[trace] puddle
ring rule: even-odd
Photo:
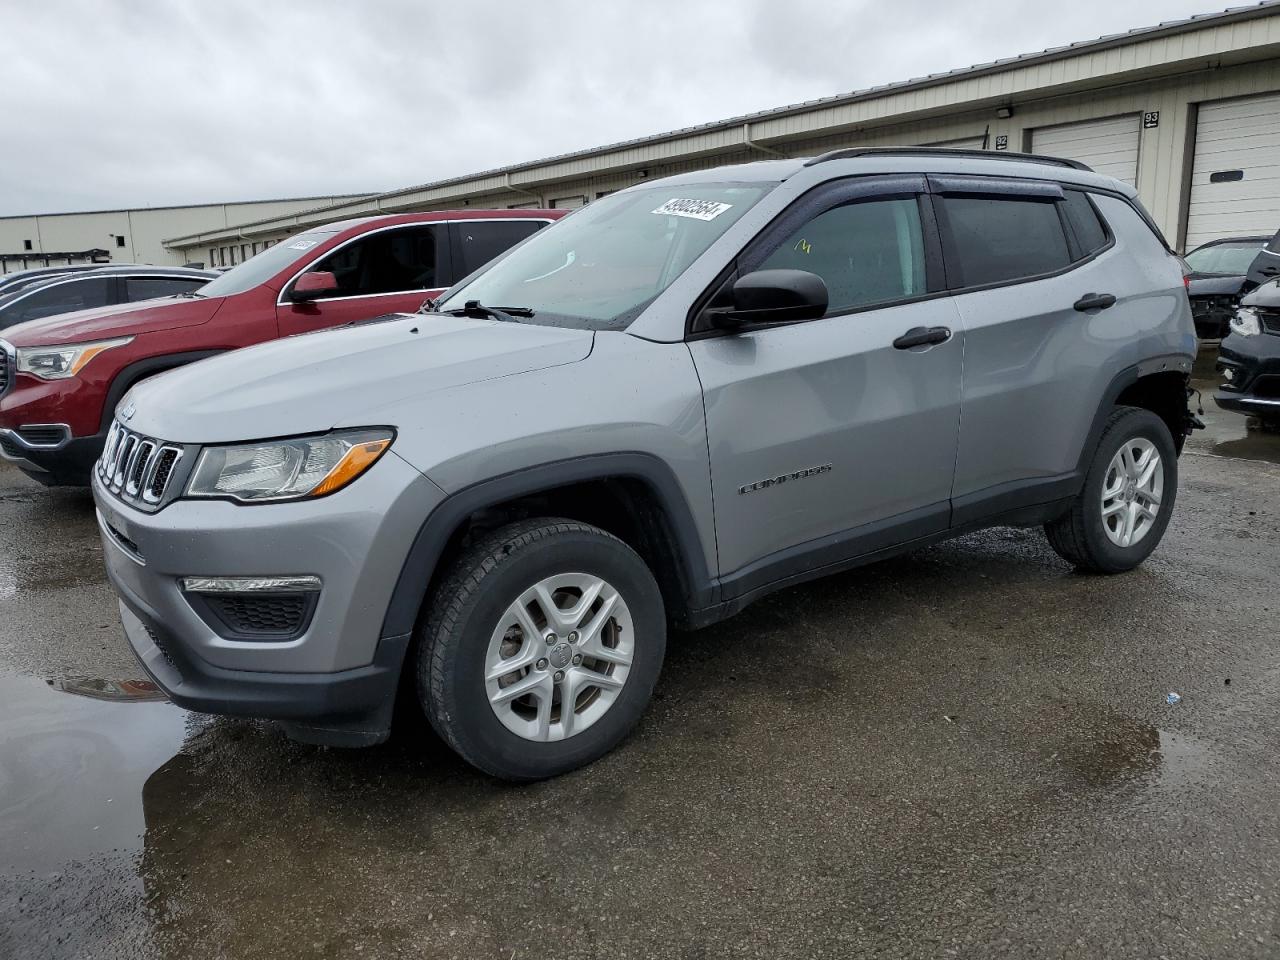
[[[0,876],[47,874],[68,864],[103,854],[141,851],[144,826],[142,791],[148,777],[181,749],[190,714],[154,696],[160,692],[144,681],[58,680],[0,676]]]
[[[1219,408],[1213,400],[1213,394],[1219,384],[1217,379],[1193,380],[1192,386],[1200,391],[1204,414],[1201,418],[1207,429],[1194,433],[1188,442],[1189,449],[1195,452],[1239,459],[1255,460],[1280,464],[1280,432],[1264,429],[1257,419]],[[1192,397],[1193,408],[1197,400]]]
[[[1093,787],[1140,783],[1147,786],[1173,790],[1189,786],[1201,780],[1210,765],[1209,745],[1197,738],[1159,728],[1137,720],[1115,720],[1101,738],[1081,740],[1063,755],[1063,763]]]

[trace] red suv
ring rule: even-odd
[[[88,485],[91,466],[100,455],[116,404],[129,388],[145,377],[220,353],[264,341],[399,312],[413,312],[432,297],[554,220],[565,211],[524,209],[434,212],[349,220],[318,227],[282,241],[193,292],[151,301],[77,312],[12,326],[0,342],[0,454],[46,485]]]

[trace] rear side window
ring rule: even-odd
[[[182,278],[140,278],[130,277],[125,280],[126,289],[125,302],[133,302],[169,296],[195,291],[210,281],[204,279]]]
[[[511,220],[480,222],[457,221],[453,225],[456,240],[455,255],[455,275],[460,278],[470,274],[547,225],[544,221]]]
[[[1063,210],[1069,225],[1074,235],[1081,258],[1090,256],[1107,246],[1108,236],[1106,228],[1088,196],[1082,191],[1066,190]]]
[[[799,269],[819,275],[827,285],[829,297],[828,315],[872,304],[890,302],[926,293],[924,242],[916,199],[862,200],[823,212],[796,231],[761,265],[760,269]]]
[[[0,324],[6,326],[65,313],[105,306],[110,302],[110,280],[106,278],[86,278],[58,283],[34,291],[21,298],[16,298],[11,310],[7,310],[0,319]]]
[[[961,196],[942,196],[941,202],[950,231],[949,270],[954,269],[960,286],[968,287],[1030,278],[1066,268],[1072,261],[1056,203],[1050,200]]]

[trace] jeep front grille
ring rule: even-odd
[[[183,448],[135,433],[114,421],[108,434],[103,454],[96,466],[97,475],[104,486],[122,499],[151,506],[159,505],[164,498],[175,469],[183,455]]]

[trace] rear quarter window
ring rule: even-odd
[[[1051,273],[1068,267],[1072,261],[1061,219],[1055,201],[1023,198],[1002,198],[967,196],[942,196],[941,201],[949,234],[949,271],[959,275],[948,279],[964,288],[1020,280]]]
[[[1093,255],[1108,245],[1109,239],[1107,228],[1086,193],[1075,190],[1066,190],[1063,210],[1076,241],[1079,256],[1082,258]]]

